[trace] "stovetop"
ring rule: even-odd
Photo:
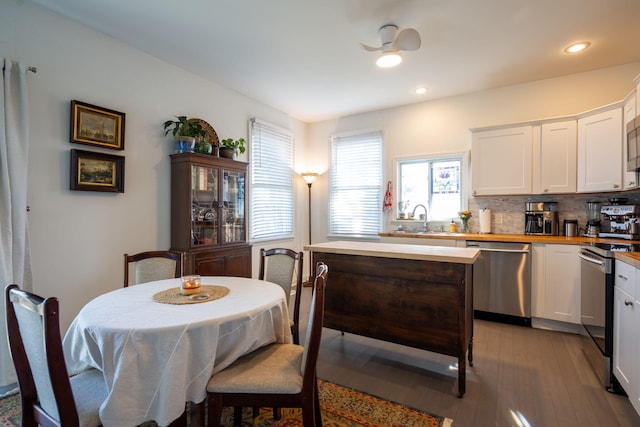
[[[598,233],[598,237],[603,238],[618,238],[624,240],[640,240],[640,235],[638,234],[634,234],[623,232],[619,232],[613,231],[611,232],[600,232]]]

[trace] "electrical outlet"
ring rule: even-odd
[[[503,220],[503,215],[501,214],[496,214],[494,215],[495,223],[498,224],[502,224]]]

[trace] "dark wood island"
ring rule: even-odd
[[[329,328],[451,356],[458,358],[458,398],[465,394],[466,374],[465,356],[472,367],[473,313],[473,301],[472,266],[479,254],[478,249],[397,244],[337,241],[305,246],[305,250],[311,251],[314,265],[321,260],[329,266],[326,294],[324,327]]]

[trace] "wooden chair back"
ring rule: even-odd
[[[59,307],[57,297],[44,298],[20,289],[18,285],[12,284],[6,288],[6,306],[7,326],[10,349],[19,384],[22,416],[22,426],[79,426],[78,415],[64,359],[59,324]]]
[[[269,281],[280,285],[284,291],[288,302],[289,302],[292,289],[292,285],[295,278],[296,287],[294,299],[292,332],[294,344],[299,344],[299,320],[300,304],[302,289],[303,265],[303,253],[294,251],[286,248],[276,248],[265,250],[263,247],[260,251],[260,262],[259,279]]]
[[[181,277],[184,267],[184,253],[175,251],[146,251],[131,255],[124,253],[124,287],[136,284],[165,279]],[[129,272],[131,263],[134,264],[134,278],[130,283]]]

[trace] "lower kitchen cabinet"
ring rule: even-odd
[[[545,244],[534,244],[532,254],[532,315],[538,318],[559,321],[579,325],[580,321],[580,263],[578,255],[579,245]]]
[[[193,250],[186,253],[185,270],[187,274],[197,274],[207,276],[224,276],[251,277],[251,245],[242,245],[237,247],[221,249],[197,251]]]
[[[614,294],[614,344],[613,357],[614,373],[617,379],[627,394],[636,411],[640,414],[640,360],[638,356],[640,349],[640,335],[637,330],[640,323],[640,302],[636,291],[638,274],[636,268],[616,259],[616,272]]]

